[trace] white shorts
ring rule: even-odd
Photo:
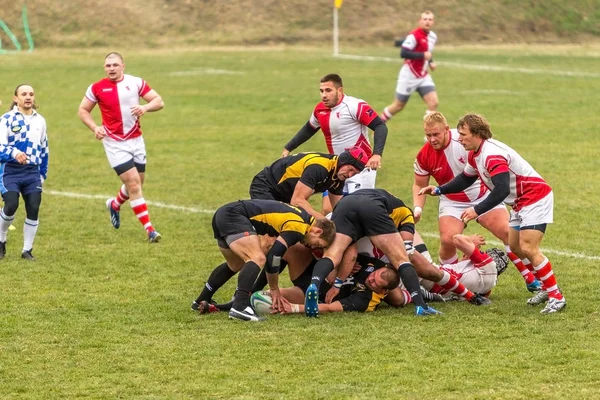
[[[478,204],[486,198],[489,194],[489,191],[486,195],[476,201],[472,202],[462,202],[454,201],[449,199],[445,196],[440,196],[439,201],[439,217],[448,216],[454,217],[460,220],[463,212],[469,208],[474,206]],[[497,209],[506,209],[505,203],[501,203],[490,210],[487,212]]]
[[[421,78],[415,76],[407,65],[404,65],[399,71],[396,89],[396,96],[401,100],[408,99],[409,96],[418,89],[426,87],[431,87],[435,88],[435,84],[430,74],[427,74],[425,77]]]
[[[361,173],[347,179],[344,186],[343,193],[348,194],[355,192],[357,190],[367,188],[371,189],[375,188],[375,184],[377,171],[365,168]]]
[[[533,204],[525,206],[518,211],[511,210],[510,214],[509,227],[514,228],[544,224],[548,224],[553,222],[553,192],[550,192],[547,196]]]
[[[110,137],[106,136],[102,141],[108,161],[111,167],[114,168],[127,162],[133,159],[134,163],[139,164],[146,164],[146,155],[145,144],[142,136],[122,141],[118,141]]]

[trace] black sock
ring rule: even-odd
[[[315,284],[319,290],[321,284],[325,279],[329,273],[333,270],[334,266],[333,261],[328,258],[323,258],[316,263],[313,270],[313,275],[311,280],[311,284]]]
[[[253,286],[251,292],[253,293],[264,289],[268,282],[265,269],[263,268],[260,273]],[[280,268],[278,273],[282,273],[285,269],[287,265],[287,261],[283,260],[281,260]]]
[[[404,285],[410,294],[413,302],[416,306],[428,307],[423,298],[421,293],[419,279],[415,270],[411,263],[405,262],[398,267],[398,271]]]
[[[238,278],[238,287],[235,293],[234,300],[232,307],[239,311],[243,310],[250,305],[250,298],[252,286],[260,272],[260,268],[254,261],[249,261],[241,268]]]
[[[200,303],[202,301],[206,301],[210,302],[214,293],[221,287],[232,277],[237,273],[232,271],[227,264],[228,263],[223,263],[214,269],[210,275],[207,281],[203,290],[196,300],[196,303]]]

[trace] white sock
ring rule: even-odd
[[[34,240],[38,229],[39,220],[31,220],[26,218],[23,227],[24,240],[23,251],[28,251],[32,249]]]
[[[3,209],[0,209],[0,242],[6,242],[7,238],[7,234],[8,230],[14,219],[14,215],[10,216],[6,216]]]

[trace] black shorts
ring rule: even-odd
[[[240,201],[226,204],[218,209],[215,213],[212,220],[212,225],[214,237],[217,241],[219,247],[227,249],[230,243],[242,237],[252,235],[256,235],[255,229],[246,215],[244,207]]]
[[[282,200],[271,191],[271,186],[268,182],[264,176],[264,172],[262,171],[254,177],[250,186],[249,193],[251,199],[255,199],[272,200],[280,201]]]
[[[387,208],[382,200],[368,196],[357,195],[360,191],[353,194],[343,197],[336,206],[334,210],[331,218],[335,223],[337,232],[350,236],[354,242],[365,236],[375,236],[384,234],[397,233],[398,229],[389,215]]]

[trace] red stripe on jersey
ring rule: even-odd
[[[315,109],[314,114],[315,118],[318,120],[325,138],[326,143],[328,150],[330,154],[335,154],[333,148],[332,143],[332,139],[330,125],[330,120],[331,110],[322,104],[324,103],[319,103]]]
[[[357,119],[364,125],[367,126],[379,115],[373,110],[369,104],[365,102],[361,102],[358,105]]]
[[[510,171],[507,160],[503,157],[498,155],[492,155],[487,158],[485,162],[486,170],[489,172],[490,176],[495,176],[501,173],[509,172]]]

